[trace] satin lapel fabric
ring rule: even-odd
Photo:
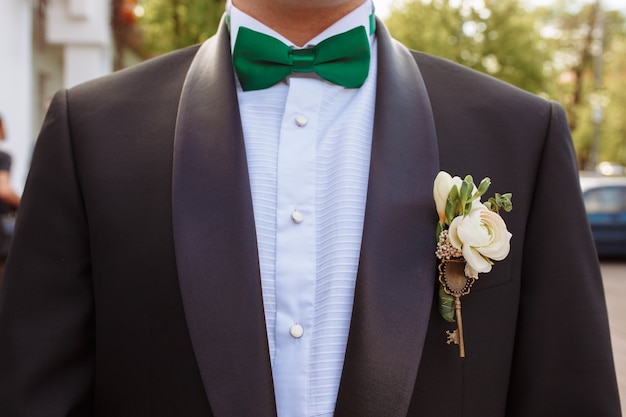
[[[364,232],[351,327],[335,417],[405,417],[411,400],[429,321],[436,280],[436,258],[433,251],[437,218],[432,195],[433,181],[439,169],[438,148],[434,121],[427,92],[418,67],[406,48],[391,38],[381,21],[377,21],[377,32],[379,69],[369,185],[365,216]]]
[[[195,354],[209,402],[215,417],[245,416],[272,417],[276,414],[262,299],[256,237],[242,130],[239,113],[230,54],[227,28],[223,22],[217,35],[203,44],[194,59],[185,81],[179,107],[175,137],[172,199],[174,239],[179,281],[188,325]]]

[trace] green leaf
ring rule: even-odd
[[[446,293],[441,285],[439,287],[439,311],[441,315],[446,321],[450,322],[454,322],[455,320],[454,316],[455,312],[454,306],[455,302],[454,297]]]
[[[475,198],[484,195],[488,189],[491,184],[491,179],[487,177],[482,180],[477,189],[477,191],[474,195]]]
[[[465,216],[469,214],[471,207],[471,201],[468,201],[463,199],[462,201],[461,199],[461,206],[460,204],[461,210],[461,215]]]
[[[440,236],[442,232],[444,229],[444,224],[443,224],[440,222],[437,223],[436,236],[436,241],[439,242]]]
[[[447,199],[445,211],[447,223],[450,224],[455,217],[458,213],[458,206],[459,192],[458,188],[455,184],[451,189]]]
[[[461,186],[460,197],[460,202],[461,214],[464,216],[468,215],[471,210],[472,203],[473,197],[472,195],[474,191],[475,186],[471,175],[467,175],[463,181]]]
[[[463,203],[469,199],[473,190],[473,183],[471,179],[471,176],[468,175],[462,183],[460,193],[460,197]]]
[[[512,211],[512,204],[511,200],[513,195],[510,193],[503,194],[503,195],[496,193],[495,196],[489,199],[488,203],[485,204],[490,211],[499,212],[500,208],[508,212]]]
[[[510,212],[512,209],[512,193],[508,193],[501,195],[496,193],[496,195],[495,196],[499,206],[507,212]]]

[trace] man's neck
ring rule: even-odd
[[[239,9],[271,28],[298,46],[302,46],[324,30],[359,6],[367,0],[237,0],[233,0],[233,4]]]

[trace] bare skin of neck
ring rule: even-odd
[[[274,30],[298,46],[302,46],[324,30],[362,4],[366,0],[233,0],[233,4],[240,10],[253,17]]]

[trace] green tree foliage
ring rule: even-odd
[[[621,25],[621,36],[614,37],[611,41],[611,47],[606,57],[606,72],[604,88],[607,99],[605,114],[605,120],[602,126],[600,147],[599,148],[599,160],[616,162],[626,166],[626,43],[626,26]]]
[[[616,162],[626,166],[626,119],[624,115],[626,111],[626,29],[625,16],[615,12],[606,13],[606,37],[604,41],[604,51],[602,55],[601,78],[597,83],[587,82],[590,86],[586,100],[580,107],[588,107],[596,98],[602,108],[602,118],[599,123],[597,155],[592,162],[609,161]],[[585,123],[592,123],[593,117],[585,118]],[[585,75],[592,79],[592,71],[588,71]],[[585,138],[577,137],[578,143]]]
[[[386,22],[393,36],[411,48],[450,59],[472,68],[489,74],[529,91],[560,102],[566,109],[576,148],[580,168],[587,168],[599,161],[611,161],[626,165],[626,119],[623,115],[626,110],[626,30],[625,17],[618,12],[600,10],[599,3],[591,0],[556,0],[548,7],[525,9],[518,0],[406,0],[403,4],[394,8]]]
[[[143,35],[143,49],[152,55],[156,55],[202,42],[215,33],[220,19],[224,11],[225,0],[144,0],[140,3],[143,8],[143,16],[139,19],[138,23]]]
[[[625,17],[618,12],[601,10],[598,2],[578,4],[575,8],[572,2],[559,1],[555,7],[538,9],[533,12],[543,31],[543,38],[552,52],[552,60],[546,64],[546,77],[551,81],[548,92],[549,97],[561,102],[565,107],[574,139],[580,169],[592,169],[599,161],[611,161],[626,165],[626,123],[623,116],[626,105],[626,31]]]
[[[547,60],[546,51],[540,47],[539,32],[534,23],[533,16],[524,11],[517,0],[407,0],[401,7],[393,10],[386,21],[392,35],[411,48],[450,59],[482,72],[487,73],[525,89],[537,93],[544,91],[543,62]]]

